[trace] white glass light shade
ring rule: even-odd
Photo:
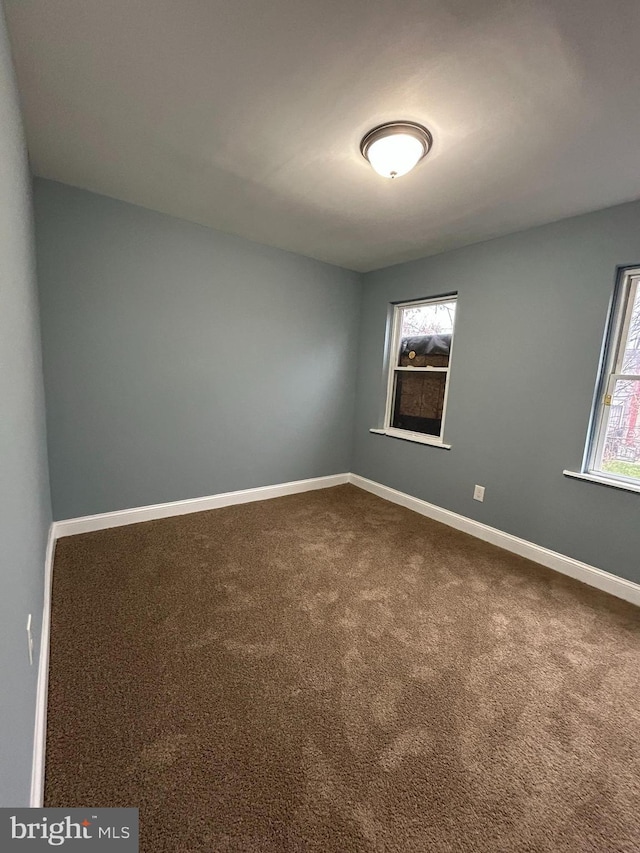
[[[406,174],[413,169],[429,150],[432,139],[428,130],[417,124],[395,122],[375,128],[364,137],[361,144],[361,152],[377,173],[384,177],[392,179]]]
[[[372,143],[367,152],[367,157],[373,168],[380,175],[387,178],[394,178],[404,175],[413,169],[424,154],[424,147],[421,141],[406,134],[393,134],[393,135],[381,138]]]

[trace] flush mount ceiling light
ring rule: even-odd
[[[430,149],[433,141],[431,134],[425,127],[415,123],[397,121],[381,125],[368,132],[362,140],[360,147],[361,152],[377,173],[384,177],[394,179],[411,171]]]

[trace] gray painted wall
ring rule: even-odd
[[[41,300],[48,431],[54,517],[60,519],[348,471],[351,457],[360,278],[357,274],[64,185],[36,179],[35,196],[38,271]]]
[[[0,541],[2,546],[0,568],[0,806],[28,806],[33,741],[38,648],[42,612],[43,582],[46,539],[51,516],[46,456],[41,359],[33,250],[30,184],[16,90],[2,9],[0,4],[0,396],[2,411],[0,418]],[[34,666],[29,668],[25,627],[28,612],[33,614],[36,644]]]
[[[563,477],[561,470],[580,466],[606,316],[617,265],[640,263],[640,204],[629,204],[365,275],[361,306],[358,275],[59,184],[38,180],[36,184],[37,240],[48,409],[49,444],[55,518],[75,516],[350,470],[639,582],[640,496]],[[451,452],[370,434],[383,405],[382,357],[388,302],[454,291],[460,292],[446,438],[453,446]],[[471,500],[475,482],[487,487],[485,504]],[[355,373],[357,382],[355,430],[351,435]]]
[[[627,578],[640,582],[640,495],[563,477],[563,469],[578,470],[584,447],[607,311],[618,265],[640,264],[640,204],[633,203],[586,215],[426,259],[366,274],[362,307],[354,463],[354,472]],[[389,302],[437,295],[459,291],[457,327],[452,362],[445,440],[453,445],[450,451],[368,433],[369,428],[380,426],[379,415],[384,399],[382,376],[383,347]],[[474,483],[487,486],[484,504],[471,500]]]

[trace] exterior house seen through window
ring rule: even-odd
[[[394,305],[385,424],[385,432],[437,444],[442,444],[446,409],[450,363],[456,312],[456,295]]]
[[[624,484],[640,486],[640,268],[622,270],[618,282],[605,345],[603,362],[587,451],[586,472]]]

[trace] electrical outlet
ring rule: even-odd
[[[30,665],[33,665],[33,647],[34,643],[32,633],[32,616],[30,613],[28,616],[26,628],[27,633],[28,651],[29,661]]]
[[[475,485],[474,489],[473,498],[475,500],[482,502],[484,501],[485,487],[480,485]]]

